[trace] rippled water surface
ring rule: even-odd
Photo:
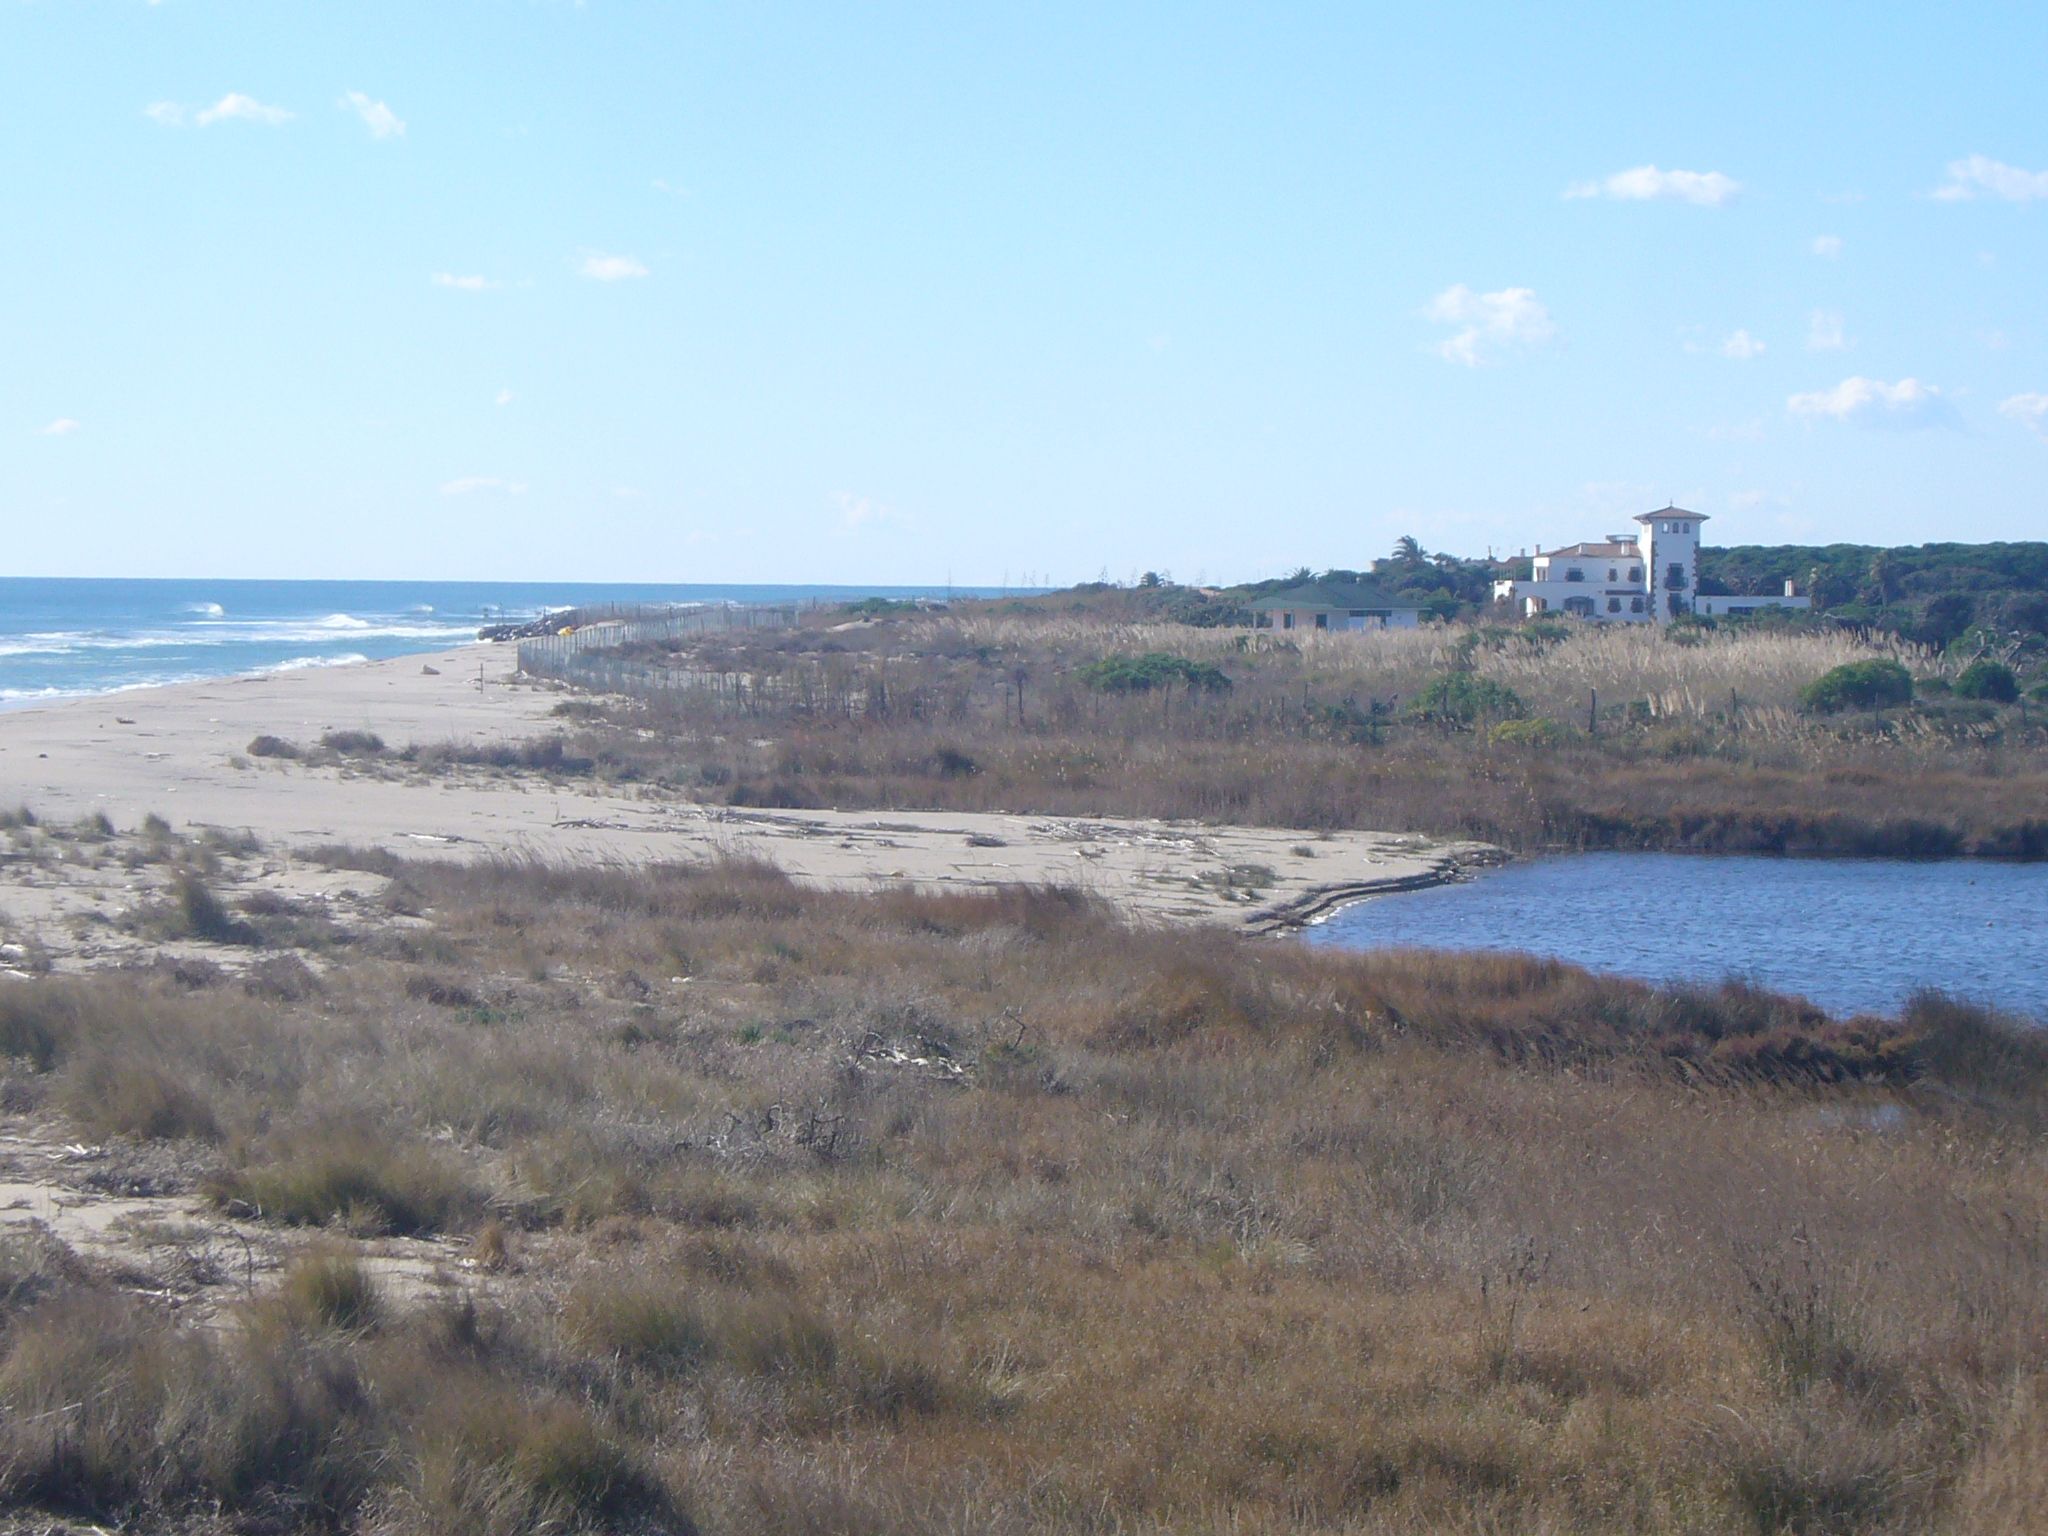
[[[1739,857],[1617,853],[1563,856],[1526,861],[1454,885],[1378,898],[1345,908],[1308,932],[1308,942],[1360,949],[1392,946],[1524,950],[1652,980],[1714,980],[1733,975],[1807,997],[1834,1012],[1894,1011],[1914,989],[1930,985],[2048,1021],[2048,865]]]
[[[64,579],[0,577],[0,709],[131,688],[258,672],[277,672],[446,649],[474,640],[480,624],[579,604],[686,603],[796,603],[876,596],[939,596],[942,589],[886,587],[643,585],[541,583]]]

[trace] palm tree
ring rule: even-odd
[[[1410,535],[1404,535],[1397,540],[1394,546],[1393,555],[1396,560],[1405,566],[1412,568],[1421,564],[1425,556],[1425,551],[1417,539]]]

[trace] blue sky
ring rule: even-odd
[[[1056,4],[978,7],[264,0],[0,0],[0,513],[11,574],[739,581],[1062,582],[1157,568],[1209,581],[1368,561],[1401,534],[1474,555],[1603,533],[1668,497],[1710,514],[1713,542],[2041,538],[2048,473],[2048,119],[2040,100],[2048,11],[2038,6],[1251,6]]]

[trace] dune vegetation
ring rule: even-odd
[[[424,748],[417,761],[608,776],[738,805],[921,808],[1175,817],[1264,826],[1397,829],[1479,839],[1515,849],[1600,848],[2024,857],[2048,855],[2048,743],[2040,666],[2025,662],[2005,690],[1972,658],[1839,630],[1760,624],[1649,629],[1435,625],[1412,631],[1288,635],[1176,624],[1127,624],[1013,603],[837,622],[829,614],[790,631],[734,632],[583,655],[563,676],[613,702],[565,701],[562,734],[503,750]],[[1842,676],[1883,676],[1887,689],[1826,684]]]
[[[134,1254],[114,1263],[19,1222],[0,1236],[0,1499],[22,1516],[168,1530],[881,1532],[2014,1531],[2046,1497],[2048,1046],[2002,1019],[1932,996],[1893,1019],[1844,1020],[1741,986],[1669,991],[1524,957],[1338,953],[1205,931],[1134,927],[1077,895],[1029,889],[976,897],[806,891],[758,865],[609,872],[403,862],[337,847],[324,863],[381,883],[387,920],[342,931],[222,898],[243,934],[189,937],[155,966],[0,982],[0,1102],[20,1136],[98,1145],[80,1193],[145,1190],[182,1215],[138,1224]]]

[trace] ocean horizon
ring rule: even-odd
[[[141,579],[143,578],[0,578],[0,709],[20,709],[64,700],[224,677],[356,663],[475,644],[478,628],[487,623],[530,619],[559,608],[612,603],[794,603],[892,598],[1001,595],[999,588],[880,585]]]

